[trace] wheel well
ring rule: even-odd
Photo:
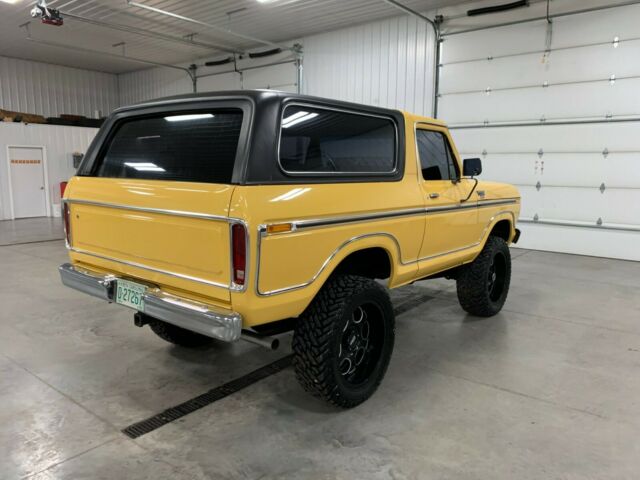
[[[509,220],[499,220],[494,226],[490,234],[491,235],[496,236],[503,239],[508,242],[510,238],[511,232],[511,224]]]
[[[384,279],[390,277],[391,273],[391,261],[389,255],[386,250],[380,247],[373,247],[354,252],[345,257],[332,273],[337,274],[348,274],[357,275],[373,279]]]

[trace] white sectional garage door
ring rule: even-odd
[[[640,28],[640,4],[553,19],[549,35],[547,21],[540,21],[446,36],[443,46],[439,116],[450,124],[461,153],[466,157],[477,156],[483,158],[483,178],[515,183],[522,193],[521,227],[523,232],[520,247],[640,260]]]
[[[234,72],[206,74],[198,78],[198,92],[247,89],[268,89],[292,92],[296,92],[297,88],[297,74],[295,62],[286,60],[281,63],[273,65],[254,65],[251,61],[239,62],[238,67],[242,72],[242,74]]]

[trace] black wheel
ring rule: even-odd
[[[210,344],[214,341],[212,338],[187,330],[166,322],[148,317],[147,317],[149,325],[152,331],[161,338],[166,341],[180,346],[192,348],[205,346]]]
[[[392,305],[385,288],[371,279],[350,275],[342,275],[329,279],[312,303],[297,322],[292,343],[294,354],[294,368],[297,379],[306,391],[334,405],[345,408],[353,407],[365,401],[374,393],[385,374],[393,348],[395,332],[395,319]]]
[[[506,242],[501,237],[490,236],[481,252],[473,262],[462,269],[457,278],[457,294],[460,304],[464,310],[473,315],[483,317],[489,317],[498,313],[502,308],[506,300],[510,284],[511,268],[510,250]]]

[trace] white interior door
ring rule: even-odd
[[[12,200],[14,218],[42,217],[47,215],[46,191],[43,156],[43,149],[36,147],[9,147],[9,164]]]

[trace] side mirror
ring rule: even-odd
[[[480,175],[482,172],[482,164],[480,158],[469,158],[463,160],[463,176],[470,177],[474,177]]]

